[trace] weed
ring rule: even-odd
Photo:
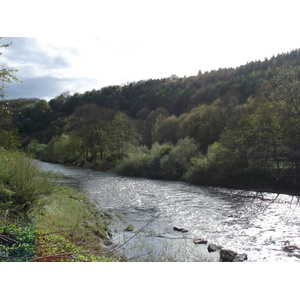
[[[0,261],[24,261],[28,260],[33,257],[34,257],[35,253],[34,241],[35,239],[35,231],[31,226],[27,226],[23,227],[12,224],[11,225],[5,226],[0,227]]]

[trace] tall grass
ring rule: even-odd
[[[0,195],[2,208],[4,207],[16,213],[26,213],[30,211],[36,202],[41,196],[51,194],[58,185],[52,180],[54,177],[47,173],[40,171],[35,165],[32,158],[20,151],[6,151],[2,149],[0,152]]]
[[[85,195],[76,190],[62,186],[58,182],[58,177],[52,173],[40,171],[31,157],[21,151],[6,151],[1,148],[0,153],[0,261],[25,261],[29,260],[48,261],[110,261],[113,255],[112,251],[103,251],[105,245],[110,244],[110,234],[108,226],[112,217],[110,214],[100,211],[89,201]]]
[[[36,207],[31,213],[34,226],[37,230],[37,236],[36,243],[38,261],[75,261],[79,260],[88,261],[110,261],[112,257],[116,259],[115,254],[107,250],[107,246],[111,243],[109,238],[110,234],[108,226],[110,222],[111,216],[107,213],[99,211],[88,199],[85,195],[77,190],[68,187],[60,186],[55,192],[48,196],[41,198],[38,202],[43,202],[42,211]],[[72,257],[64,255],[67,253],[72,253]]]

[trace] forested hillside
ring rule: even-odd
[[[289,53],[277,55],[268,60],[251,62],[237,68],[221,69],[203,73],[200,70],[197,76],[178,78],[175,74],[168,78],[134,82],[120,86],[109,86],[104,88],[71,95],[66,92],[48,102],[40,99],[19,99],[2,102],[0,109],[1,117],[8,110],[12,113],[13,121],[19,132],[23,147],[41,159],[54,162],[73,164],[118,172],[126,175],[179,180],[183,180],[198,184],[267,189],[282,189],[299,192],[300,172],[300,50],[294,50]],[[14,134],[8,135],[10,123],[2,121],[0,131],[1,143],[18,143]]]

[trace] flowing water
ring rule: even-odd
[[[80,189],[86,192],[99,209],[122,215],[124,219],[116,218],[111,227],[113,235],[113,242],[121,245],[126,242],[119,250],[134,261],[217,261],[219,257],[218,252],[207,253],[207,245],[194,245],[193,238],[205,238],[210,243],[217,244],[240,253],[247,253],[248,261],[300,261],[300,211],[299,198],[283,194],[263,193],[248,191],[196,186],[181,182],[154,180],[119,176],[114,174],[48,163],[36,162],[40,168],[61,173],[63,183]],[[183,227],[187,229],[186,233],[174,231],[173,226]],[[130,224],[135,228],[132,232],[124,232],[125,227]]]

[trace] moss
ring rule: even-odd
[[[124,230],[125,231],[133,231],[133,225],[129,224]]]

